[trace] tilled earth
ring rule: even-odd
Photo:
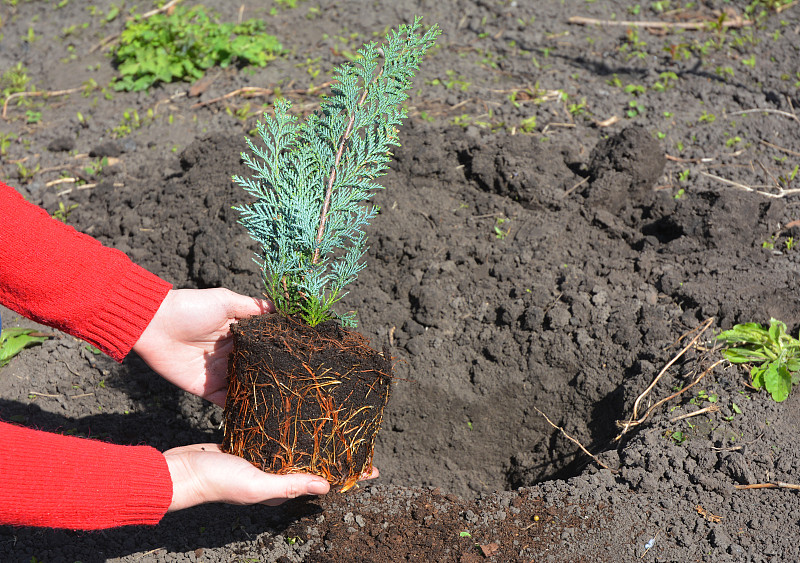
[[[296,7],[206,1],[222,21],[262,17],[288,52],[262,69],[210,69],[202,85],[166,84],[138,94],[105,90],[116,71],[108,54],[130,8],[109,19],[112,2],[4,2],[0,7],[0,73],[21,63],[31,76],[27,91],[81,90],[67,95],[24,95],[9,99],[0,128],[2,178],[36,203],[180,287],[227,287],[245,294],[260,294],[252,244],[230,208],[245,198],[229,177],[246,172],[238,153],[276,86],[304,113],[315,109],[326,72],[376,33],[421,15],[444,30],[437,46],[420,69],[386,189],[375,197],[382,211],[371,227],[368,264],[342,306],[358,311],[361,333],[402,360],[374,458],[382,478],[353,492],[287,503],[280,508],[207,506],[167,515],[156,528],[127,528],[98,533],[0,528],[0,561],[624,561],[788,561],[800,559],[800,503],[793,489],[735,489],[735,485],[799,481],[798,395],[780,404],[747,386],[747,371],[721,362],[714,335],[735,323],[781,318],[795,335],[800,327],[798,280],[800,124],[800,5],[766,1],[648,2],[509,2],[474,0],[371,2],[299,2]],[[59,334],[0,369],[0,417],[31,427],[164,448],[221,438],[221,410],[170,387],[132,356],[119,366],[68,335]],[[33,324],[2,308],[3,326]],[[246,86],[269,89],[262,98],[231,94]],[[682,352],[647,395],[635,403],[668,363]],[[703,376],[697,384],[652,410],[647,409]],[[678,417],[709,406],[719,408],[688,418]],[[569,21],[575,16],[594,19],[585,26]],[[625,433],[617,422],[637,420]]]

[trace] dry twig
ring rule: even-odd
[[[653,405],[639,418],[637,418],[639,406],[644,399],[652,390],[658,382],[670,367],[693,346],[694,346],[703,334],[714,323],[714,317],[708,319],[701,325],[678,339],[679,341],[689,334],[697,332],[693,339],[671,359],[662,369],[653,381],[643,393],[636,399],[630,419],[626,422],[620,421],[616,424],[622,428],[622,432],[614,440],[619,441],[630,429],[643,423],[657,407],[678,396],[695,385],[712,370],[724,360],[719,360],[713,364],[696,378],[692,383],[673,394],[665,398],[660,400]]]
[[[533,408],[554,428],[558,430],[569,440],[576,444],[583,452],[594,460],[599,466],[612,472],[617,474],[617,470],[611,468],[590,452],[576,439],[571,436],[561,427],[554,424],[549,418],[549,417],[536,407]]]
[[[707,413],[718,412],[720,409],[718,405],[714,404],[709,406],[689,413],[686,413],[672,418],[668,421],[671,423],[677,422],[677,421]]]
[[[699,331],[690,342],[673,357],[662,369],[650,385],[637,399],[634,404],[631,420],[636,419],[640,403],[652,390],[661,378],[671,366],[691,348],[700,338],[705,331],[713,324],[714,320],[713,317],[706,320],[700,327]],[[682,336],[678,341],[679,341],[684,337]],[[697,328],[690,332],[690,333],[697,329]]]
[[[728,115],[737,115],[762,112],[765,113],[771,113],[784,116],[799,122],[800,124],[800,118],[796,114],[779,110],[768,108],[756,108],[752,109],[744,110],[734,112],[730,112]]]
[[[779,199],[796,193],[800,193],[800,188],[796,189],[785,189],[778,185],[778,193],[772,193],[757,189],[754,187],[749,186],[704,171],[700,171],[700,174],[711,178],[723,183],[745,191],[759,194],[770,198]]]
[[[7,120],[7,110],[8,104],[12,99],[20,97],[37,97],[46,96],[44,97],[66,95],[82,90],[80,87],[63,90],[43,91],[36,91],[16,92],[9,95],[5,100],[2,111],[2,119]]]
[[[760,139],[760,142],[765,145],[785,153],[790,154],[794,156],[800,156],[800,152],[794,151],[774,144],[767,141],[763,139]]]
[[[705,509],[701,505],[697,504],[695,508],[698,513],[702,516],[708,521],[714,523],[718,523],[722,521],[723,517],[716,515]]]
[[[681,29],[688,30],[704,30],[710,28],[711,25],[718,25],[719,21],[687,22],[636,21],[616,20],[606,20],[577,16],[573,16],[568,19],[568,23],[579,25],[596,25],[618,27],[637,27],[661,30]],[[753,21],[735,17],[737,18],[722,21],[720,25],[724,28],[740,28],[752,25]]]
[[[762,483],[747,485],[735,485],[735,488],[739,490],[753,489],[782,488],[796,490],[800,490],[800,485],[777,481],[773,482]]]
[[[615,442],[621,439],[624,434],[633,427],[641,424],[649,417],[654,410],[670,400],[682,394],[699,383],[706,375],[712,371],[715,367],[724,362],[724,360],[720,359],[704,371],[690,384],[669,396],[660,400],[650,407],[640,419],[636,420],[630,420],[627,422],[617,422],[623,429],[621,433],[615,438]]]

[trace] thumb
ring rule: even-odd
[[[291,499],[306,495],[323,495],[328,493],[330,489],[329,483],[321,477],[308,474],[300,474],[280,475],[264,474],[263,494],[266,499],[260,503],[272,506],[276,506],[283,503],[286,499]]]
[[[231,318],[241,319],[256,315],[275,312],[275,308],[271,301],[263,299],[242,295],[226,289],[225,303],[227,316]]]

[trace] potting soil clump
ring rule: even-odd
[[[382,420],[382,412],[389,398],[392,366],[389,357],[370,348],[368,340],[356,332],[343,329],[336,321],[329,321],[313,327],[280,315],[264,315],[244,320],[232,325],[234,348],[229,361],[230,386],[225,411],[224,450],[244,458],[266,471],[280,474],[308,472],[324,476],[330,483],[349,489],[362,474],[371,472],[374,442]]]

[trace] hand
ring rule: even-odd
[[[153,318],[132,349],[155,371],[169,381],[181,388],[221,406],[225,404],[227,383],[226,379],[228,357],[233,345],[229,325],[237,320],[255,315],[275,311],[274,306],[268,301],[244,296],[223,288],[197,290],[170,290]]]
[[[329,491],[330,485],[323,477],[307,474],[275,475],[261,471],[244,459],[228,454],[222,453],[217,444],[198,444],[171,449],[164,453],[173,483],[173,497],[168,511],[174,511],[209,502],[223,502],[242,505],[259,503],[275,506],[289,499],[304,495],[323,495]],[[378,476],[378,469],[373,469],[372,474],[364,477],[370,479]]]

